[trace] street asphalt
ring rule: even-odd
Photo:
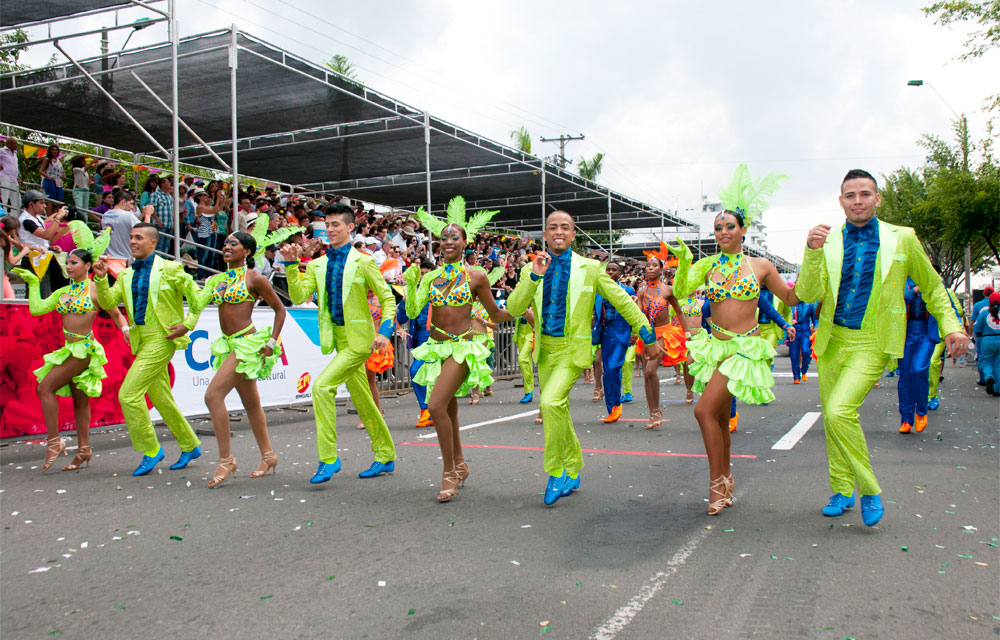
[[[436,503],[442,466],[432,430],[413,428],[417,408],[412,394],[382,399],[398,453],[395,473],[371,480],[356,477],[372,460],[367,436],[344,405],[337,410],[343,470],[322,486],[307,483],[316,465],[312,410],[269,410],[270,433],[280,460],[276,475],[250,479],[260,457],[245,418],[232,424],[239,476],[209,490],[215,459],[214,437],[202,435],[204,455],[183,471],[168,470],[179,450],[166,428],[158,427],[168,458],[148,477],[130,476],[139,459],[122,427],[93,433],[95,457],[89,470],[60,472],[68,457],[42,475],[43,441],[0,443],[0,635],[5,640],[28,638],[510,638],[884,638],[982,638],[1000,635],[998,402],[975,384],[975,367],[946,368],[940,403],[923,434],[899,435],[895,379],[886,378],[870,394],[861,414],[887,513],[877,528],[863,526],[859,506],[834,519],[819,514],[830,494],[821,417],[789,450],[771,449],[782,436],[820,410],[816,376],[793,387],[787,356],[776,363],[776,401],[767,407],[740,406],[740,428],[733,438],[737,504],[715,517],[706,516],[709,474],[699,429],[670,368],[661,369],[666,422],[656,432],[642,429],[647,413],[640,377],[635,378],[635,402],[625,406],[624,421],[606,426],[604,403],[591,403],[593,388],[579,381],[571,396],[571,411],[586,456],[581,489],[550,507],[543,506],[542,429],[532,419],[538,402],[518,404],[523,390],[504,380],[477,407],[459,401],[462,425],[490,422],[462,432],[472,476],[455,501]],[[195,428],[210,430],[209,422],[193,420]]]

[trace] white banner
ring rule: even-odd
[[[269,377],[256,381],[263,407],[311,402],[313,382],[335,355],[321,354],[316,308],[289,308],[280,338],[283,353]],[[215,372],[210,363],[212,342],[222,336],[216,307],[208,307],[202,313],[194,330],[189,333],[192,342],[185,351],[177,351],[171,362],[174,372],[173,395],[184,416],[205,415],[204,395]],[[259,329],[273,325],[274,312],[266,306],[254,309],[252,320]],[[242,402],[234,389],[226,398],[227,410],[242,410]],[[348,397],[346,386],[340,385],[337,396]],[[161,419],[155,409],[150,411],[154,420]]]

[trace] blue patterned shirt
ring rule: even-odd
[[[346,243],[340,248],[327,247],[326,252],[328,260],[326,271],[326,285],[328,309],[334,324],[338,326],[344,326],[343,298],[342,294],[344,269],[351,247],[350,243]]]
[[[131,284],[133,303],[133,310],[134,316],[133,321],[135,325],[145,325],[145,317],[147,309],[149,293],[149,283],[151,271],[156,254],[152,254],[143,260],[135,260],[132,265],[133,275]]]
[[[570,275],[572,252],[568,250],[553,259],[544,277],[543,288],[543,314],[542,335],[557,337],[564,337],[566,318],[566,309],[568,286]]]
[[[172,235],[174,231],[173,210],[173,199],[171,195],[158,189],[150,198],[150,204],[152,204],[162,226],[160,228],[165,230]]]
[[[874,217],[863,226],[859,227],[847,222],[844,227],[843,234],[844,253],[840,285],[833,324],[851,329],[860,329],[872,290],[879,247],[878,220]]]

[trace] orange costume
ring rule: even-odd
[[[666,352],[662,362],[663,366],[671,366],[685,362],[687,358],[687,351],[684,329],[678,317],[674,316],[669,323],[658,326],[654,325],[654,332]],[[652,326],[658,314],[667,308],[667,303],[657,289],[655,294],[650,294],[650,290],[647,286],[640,292],[640,307]],[[637,353],[643,353],[643,343],[639,339],[636,349]]]

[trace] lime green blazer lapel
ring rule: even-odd
[[[151,309],[158,309],[157,304],[160,288],[160,284],[163,268],[163,259],[159,256],[155,256],[150,272],[148,295]]]
[[[342,293],[342,302],[346,310],[351,287],[354,282],[354,278],[359,265],[359,260],[361,255],[356,249],[352,247],[349,252],[346,260],[343,274]]]
[[[843,265],[843,253],[844,249],[843,240],[844,224],[836,232],[828,235],[825,243],[823,249],[828,275],[830,282],[830,291],[832,299],[832,308],[836,309],[837,297],[839,291]]]
[[[118,282],[121,282],[123,298],[125,302],[129,323],[134,324],[134,308],[132,294],[132,281],[134,272],[130,266],[121,272]]]
[[[880,244],[879,249],[881,273],[881,280],[884,282],[891,269],[894,258],[896,254],[899,236],[898,229],[894,226],[886,224],[881,221],[879,223],[879,238]]]

